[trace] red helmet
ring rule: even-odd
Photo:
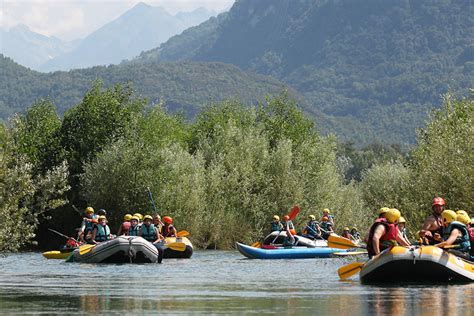
[[[282,218],[286,221],[290,220],[290,219],[289,215],[286,215]]]
[[[438,205],[442,205],[442,206],[446,205],[445,201],[444,199],[440,197],[437,197],[433,199],[432,206]]]
[[[163,218],[163,222],[167,224],[171,224],[173,223],[173,219],[169,216],[164,216]]]

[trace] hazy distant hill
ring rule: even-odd
[[[440,95],[451,89],[464,94],[474,83],[474,7],[470,0],[435,0],[431,1],[403,0],[384,1],[378,0],[237,0],[229,12],[211,19],[172,38],[158,48],[144,53],[134,62],[139,63],[182,60],[217,61],[234,64],[239,67],[275,76],[301,92],[312,105],[307,111],[320,110],[334,118],[327,127],[347,139],[352,139],[358,142],[369,142],[377,139],[390,142],[413,142],[415,138],[415,128],[423,125],[428,111],[441,102]]]
[[[0,68],[2,72],[0,79],[0,119],[4,119],[16,112],[21,112],[39,98],[50,97],[55,103],[61,113],[80,101],[95,79],[102,79],[106,86],[117,83],[133,82],[133,86],[142,96],[146,97],[153,103],[163,100],[170,111],[182,110],[191,117],[198,111],[202,105],[229,98],[238,98],[247,103],[253,103],[257,100],[262,100],[266,94],[279,94],[285,85],[274,78],[245,72],[232,65],[220,63],[196,62],[185,62],[156,64],[100,66],[84,69],[65,72],[43,73],[30,70],[1,55],[0,56]],[[295,92],[289,91],[293,96],[298,98]]]
[[[66,70],[77,68],[83,68],[98,65],[116,64],[124,60],[137,56],[140,52],[154,48],[174,35],[178,34],[187,28],[205,21],[215,13],[202,8],[197,9],[191,12],[182,12],[173,16],[160,7],[154,7],[143,3],[139,3],[115,20],[105,25],[82,40],[78,46],[70,52],[59,56],[42,65],[39,70],[43,71]]]
[[[19,25],[8,29],[0,29],[0,53],[12,58],[19,63],[29,68],[36,69],[47,61],[72,49],[77,42],[65,42],[55,37],[50,37],[39,34],[32,31],[25,25]]]

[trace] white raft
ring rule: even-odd
[[[159,253],[155,246],[141,237],[135,236],[120,236],[112,240],[100,243],[86,251],[85,250],[81,256],[80,250],[82,246],[74,251],[68,259],[67,262],[98,263],[153,263],[158,262]]]

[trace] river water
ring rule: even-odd
[[[162,264],[124,265],[67,263],[61,260],[47,260],[38,253],[21,253],[0,258],[0,314],[96,314],[100,313],[113,314],[266,314],[274,313],[298,315],[330,314],[335,315],[474,315],[474,283],[462,285],[393,285],[389,287],[361,285],[357,277],[349,281],[338,281],[337,268],[349,262],[348,258],[291,260],[246,260],[236,251],[196,251],[192,259],[165,259]]]

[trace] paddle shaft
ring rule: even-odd
[[[153,198],[152,193],[149,187],[147,187],[149,199],[150,199],[152,205],[155,212],[156,213],[157,213],[157,209]]]
[[[59,232],[53,229],[49,228],[48,229],[48,230],[57,234],[60,236],[61,236],[67,239],[72,239],[77,242],[77,240],[73,238]]]

